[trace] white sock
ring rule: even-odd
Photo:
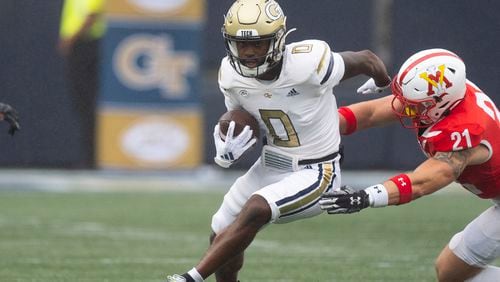
[[[204,279],[203,278],[196,269],[196,268],[193,267],[190,271],[186,272],[197,282],[204,282]]]
[[[469,279],[468,279],[464,281],[471,282],[499,282],[500,280],[500,268],[495,266],[494,266],[489,265],[485,268],[475,276]]]

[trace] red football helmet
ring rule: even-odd
[[[409,128],[414,128],[427,127],[433,124],[439,120],[463,99],[466,91],[466,70],[465,65],[461,59],[454,53],[444,49],[427,49],[419,52],[413,55],[403,64],[398,73],[393,80],[391,85],[394,98],[392,102],[392,107],[395,113],[398,115],[403,126]],[[397,100],[401,103],[402,107],[395,103]],[[404,121],[410,118],[410,123]]]

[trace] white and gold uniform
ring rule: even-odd
[[[340,139],[336,100],[332,90],[340,81],[344,75],[345,66],[342,57],[337,53],[331,51],[327,43],[317,40],[307,40],[287,45],[283,55],[283,65],[279,77],[273,81],[264,81],[239,75],[230,64],[228,57],[222,60],[219,75],[219,86],[225,97],[225,103],[228,110],[242,108],[251,113],[258,121],[261,128],[266,135],[267,143],[261,156],[245,175],[237,179],[225,196],[222,205],[212,219],[212,229],[217,233],[233,222],[243,206],[252,194],[258,194],[266,199],[272,210],[271,223],[282,223],[317,215],[321,213],[318,203],[320,195],[327,190],[340,187],[339,149]]]

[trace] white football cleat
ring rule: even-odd
[[[186,282],[186,280],[183,276],[176,274],[171,275],[167,276],[166,282]]]

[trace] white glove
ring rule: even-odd
[[[233,138],[233,135],[235,126],[235,122],[231,121],[229,125],[225,139],[225,141],[221,139],[219,125],[218,123],[215,127],[213,132],[216,149],[216,155],[214,158],[215,163],[224,168],[230,167],[234,162],[240,158],[243,153],[256,143],[256,138],[252,138],[253,132],[247,124],[240,134]]]
[[[375,83],[374,79],[372,78],[370,78],[360,87],[357,89],[357,93],[360,94],[366,95],[367,94],[380,93],[384,90],[390,86],[390,83],[385,86],[382,87],[378,87]]]

